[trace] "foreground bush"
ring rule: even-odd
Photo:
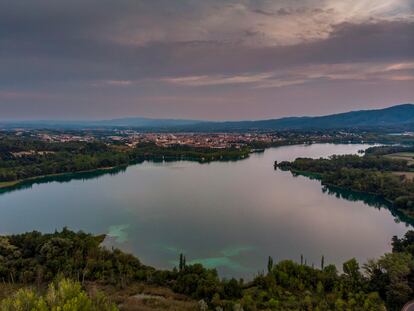
[[[319,267],[309,266],[302,258],[300,263],[289,260],[280,261],[276,263],[269,257],[266,274],[262,272],[249,282],[233,279],[220,279],[216,270],[206,268],[199,264],[187,264],[185,256],[181,254],[178,268],[171,270],[159,270],[143,265],[135,256],[116,250],[110,250],[100,246],[105,236],[95,236],[66,229],[48,235],[36,232],[0,237],[0,283],[21,285],[47,284],[60,275],[65,278],[82,282],[95,282],[124,289],[135,283],[166,287],[197,301],[202,299],[211,310],[220,309],[227,311],[233,311],[235,305],[240,305],[245,311],[266,310],[282,311],[313,310],[323,311],[332,310],[373,311],[384,310],[384,303],[389,311],[400,310],[407,301],[414,298],[414,231],[410,231],[401,239],[394,237],[392,242],[393,252],[378,259],[370,261],[361,268],[356,260],[352,259],[344,263],[341,274],[334,265],[326,265],[323,256]],[[113,306],[107,304],[104,299],[97,297],[88,297],[81,289],[80,284],[62,280],[58,285],[52,285],[45,296],[40,297],[30,290],[21,291],[14,297],[3,302],[1,311],[51,310],[55,311],[78,310],[112,310]]]
[[[81,286],[78,282],[74,282],[67,279],[63,279],[55,285],[52,283],[49,287],[46,294],[42,296],[30,289],[20,289],[13,297],[3,300],[0,305],[0,311],[114,311],[118,310],[115,305],[109,303],[103,295],[98,293],[92,297],[88,296],[86,292],[82,290]]]

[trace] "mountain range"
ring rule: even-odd
[[[414,104],[402,104],[387,108],[370,110],[363,110],[320,116],[289,117],[276,119],[244,121],[211,121],[176,119],[155,119],[135,117],[93,121],[55,121],[51,120],[43,121],[0,121],[0,128],[12,128],[21,127],[25,128],[76,129],[87,128],[91,129],[96,128],[132,128],[145,131],[201,131],[212,132],[216,131],[287,130],[315,130],[338,129],[379,129],[402,130],[414,130]]]

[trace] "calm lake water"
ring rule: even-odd
[[[0,234],[18,233],[33,230],[48,232],[67,226],[72,229],[95,233],[108,233],[107,243],[136,254],[144,263],[160,268],[171,268],[176,265],[180,251],[185,254],[188,262],[199,262],[209,267],[216,267],[222,276],[231,276],[251,278],[257,272],[265,269],[267,258],[270,254],[275,260],[286,259],[299,260],[302,253],[309,264],[319,265],[321,256],[325,255],[325,263],[333,263],[340,267],[345,260],[355,257],[362,262],[369,258],[377,257],[390,250],[390,240],[393,235],[403,235],[410,227],[403,222],[398,222],[388,209],[380,207],[381,201],[351,193],[340,193],[333,191],[323,191],[319,181],[300,176],[294,178],[290,172],[275,171],[272,164],[276,160],[292,160],[298,157],[326,157],[333,154],[355,153],[368,145],[348,145],[317,144],[308,146],[291,146],[269,149],[264,153],[251,155],[248,159],[235,162],[215,162],[206,164],[184,161],[161,163],[146,162],[132,166],[116,174],[90,174],[78,175],[77,179],[63,178],[0,194]],[[367,205],[364,200],[377,207]]]

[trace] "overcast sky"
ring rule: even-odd
[[[219,119],[259,119],[295,115],[317,115],[359,109],[379,108],[401,103],[414,102],[414,0],[119,0],[0,0],[0,119],[80,119],[137,116],[172,118]]]

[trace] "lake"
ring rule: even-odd
[[[115,174],[86,174],[57,178],[0,194],[0,234],[19,233],[34,230],[50,232],[66,226],[72,229],[95,233],[107,233],[108,237],[105,243],[135,254],[146,264],[161,268],[171,268],[176,265],[180,253],[184,253],[190,263],[199,262],[208,267],[216,267],[221,276],[250,278],[260,271],[265,270],[268,256],[272,256],[274,260],[291,259],[299,261],[302,253],[308,264],[319,265],[321,256],[325,255],[325,264],[334,263],[340,268],[343,262],[353,257],[357,258],[361,263],[391,250],[390,241],[393,235],[402,236],[410,227],[402,221],[398,222],[388,209],[378,199],[332,189],[323,191],[320,182],[301,176],[293,177],[291,173],[273,169],[273,161],[292,160],[298,157],[326,157],[333,154],[355,153],[369,145],[351,144],[316,144],[271,148],[262,153],[253,154],[247,159],[234,162],[214,162],[206,164],[184,161],[158,163],[146,162],[132,166]]]

